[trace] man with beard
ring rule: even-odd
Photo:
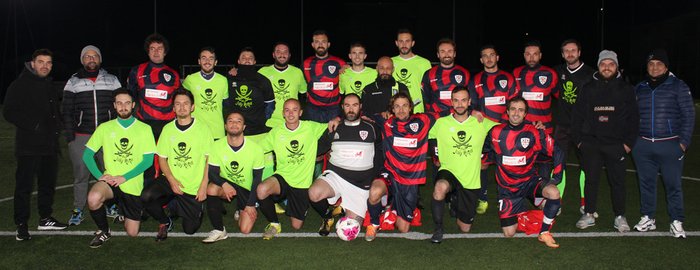
[[[351,93],[344,97],[342,107],[344,118],[332,133],[327,134],[327,138],[330,143],[331,152],[328,167],[314,182],[308,191],[310,201],[316,203],[313,207],[318,207],[317,212],[322,213],[323,222],[319,231],[321,235],[328,235],[334,222],[330,212],[318,211],[327,209],[329,204],[333,205],[342,197],[340,205],[345,211],[346,216],[357,220],[362,225],[364,215],[367,210],[367,200],[369,196],[369,189],[372,181],[377,174],[378,169],[382,167],[383,157],[381,153],[381,135],[376,130],[374,124],[361,120],[360,113],[362,106],[358,95]]]
[[[399,50],[399,55],[395,56],[391,58],[395,67],[393,76],[397,81],[406,85],[409,90],[409,95],[412,99],[414,113],[424,112],[423,95],[421,89],[421,81],[425,72],[431,68],[430,61],[414,53],[411,49],[415,46],[415,41],[413,35],[409,29],[399,29],[397,33],[395,44]]]
[[[393,95],[399,92],[409,93],[409,89],[403,83],[396,81],[392,75],[394,68],[393,61],[388,56],[382,56],[377,62],[377,76],[374,82],[364,87],[363,91],[364,93],[361,99],[362,109],[362,115],[367,116],[371,116],[375,114],[383,114],[388,115],[391,110],[388,105],[390,100]]]
[[[461,87],[466,87],[470,80],[470,73],[464,67],[455,64],[456,50],[456,45],[454,41],[445,37],[437,42],[437,54],[440,64],[435,66],[430,69],[422,76],[421,89],[423,96],[424,105],[426,111],[439,113],[445,110],[451,110],[451,106],[452,90]]]
[[[197,118],[192,118],[192,113],[195,108],[193,94],[182,88],[173,93],[173,107],[176,114],[176,119],[165,126],[157,144],[157,151],[162,174],[143,190],[141,197],[145,210],[160,223],[155,241],[161,241],[166,240],[168,231],[171,227],[172,220],[166,215],[162,206],[168,204],[173,206],[170,212],[182,218],[182,227],[185,234],[194,234],[201,226],[203,210],[203,203],[207,196],[207,162],[210,152],[210,146],[214,142],[208,126]]]
[[[74,181],[73,188],[73,211],[68,221],[68,225],[79,225],[84,218],[83,212],[87,200],[88,184],[90,177],[90,173],[82,160],[86,142],[88,141],[98,125],[114,118],[116,114],[113,105],[113,90],[121,87],[119,80],[113,75],[101,68],[102,56],[99,48],[89,44],[81,50],[81,62],[83,67],[70,77],[64,88],[62,106],[62,113],[64,125],[64,134],[68,143],[69,156],[72,163]],[[97,156],[100,164],[104,164],[101,152]]]
[[[183,82],[183,87],[193,93],[196,110],[192,112],[192,116],[208,126],[213,138],[217,140],[225,136],[223,123],[221,118],[223,113],[222,103],[228,96],[228,83],[226,77],[214,71],[218,61],[214,47],[205,47],[200,50],[199,57],[197,61],[200,66],[200,71],[188,75]]]
[[[124,224],[127,235],[134,237],[138,235],[143,207],[140,197],[144,184],[144,171],[152,165],[156,149],[155,140],[150,126],[136,119],[132,114],[135,104],[130,92],[122,87],[114,91],[114,107],[119,118],[100,124],[87,143],[83,156],[83,160],[91,173],[98,180],[91,188],[88,195],[88,206],[92,217],[98,228],[90,244],[90,248],[98,248],[112,237],[104,207],[105,201],[117,198],[120,212],[125,218]],[[97,166],[94,156],[102,148],[105,164],[105,170],[103,173]]]
[[[557,106],[556,122],[554,133],[554,137],[565,156],[565,161],[568,154],[569,145],[572,145],[579,162],[582,158],[580,150],[575,146],[571,140],[571,127],[572,111],[581,93],[583,86],[593,79],[594,70],[590,66],[586,65],[580,60],[581,52],[581,45],[577,40],[571,39],[566,39],[561,46],[561,54],[565,62],[555,68],[559,78],[556,91],[559,95]],[[580,210],[581,214],[585,213],[585,201],[584,197],[585,175],[584,171],[580,170],[579,178],[580,194]],[[566,183],[566,168],[560,185],[559,186],[560,192],[563,197]],[[597,212],[593,214],[597,217]]]
[[[370,67],[365,66],[364,62],[367,56],[365,46],[361,43],[357,42],[352,44],[351,44],[348,56],[351,61],[351,66],[343,71],[340,76],[340,94],[345,95],[353,93],[357,95],[361,98],[363,94],[363,88],[374,81],[377,77],[377,71]]]
[[[328,50],[331,44],[327,33],[322,30],[316,30],[312,36],[312,46],[316,55],[306,58],[303,64],[305,77],[307,82],[307,94],[306,115],[305,119],[315,121],[321,123],[326,123],[335,117],[339,114],[340,93],[339,88],[339,83],[341,68],[346,65],[344,60],[338,57],[329,54]]]
[[[484,141],[490,129],[500,123],[485,119],[481,122],[475,117],[470,117],[468,108],[471,102],[467,88],[461,86],[454,89],[451,94],[453,114],[439,118],[429,132],[429,138],[437,140],[438,153],[440,153],[441,163],[437,174],[432,199],[432,214],[435,227],[434,233],[431,239],[431,243],[441,243],[444,231],[443,226],[443,215],[446,197],[451,196],[450,207],[456,213],[457,225],[462,232],[469,232],[475,216],[480,189],[480,180],[479,176],[481,165],[481,155]]]
[[[614,228],[622,233],[628,232],[630,228],[624,216],[625,212],[626,194],[625,179],[626,157],[636,143],[639,130],[639,115],[637,103],[632,86],[621,78],[617,55],[614,51],[604,50],[599,53],[598,70],[593,76],[593,80],[585,85],[580,96],[574,107],[572,122],[572,140],[582,152],[582,166],[586,175],[585,184],[585,212],[575,225],[581,230],[595,225],[598,189],[602,167],[605,166],[607,171],[607,179],[609,183],[614,216]]]
[[[481,112],[487,118],[495,122],[503,123],[507,122],[506,106],[506,102],[516,95],[515,84],[515,79],[511,74],[503,70],[498,68],[499,55],[494,45],[484,45],[480,51],[480,61],[483,66],[483,70],[475,75],[470,82],[469,86],[471,99],[473,108]],[[488,175],[488,167],[491,163],[483,159],[480,176],[481,180],[481,189],[478,204],[476,211],[479,214],[484,214],[488,207],[488,200],[487,193],[489,180]]]
[[[37,179],[38,206],[40,218],[38,230],[64,230],[68,225],[59,222],[51,216],[58,171],[58,155],[60,150],[58,139],[61,129],[60,113],[58,103],[59,97],[52,84],[52,78],[48,76],[52,69],[53,62],[52,52],[47,49],[39,49],[33,52],[31,61],[25,63],[25,68],[18,78],[8,87],[4,102],[3,113],[5,119],[16,127],[15,134],[15,155],[17,163],[15,178],[14,201],[14,220],[17,227],[16,241],[31,240],[28,230],[28,222],[30,215],[30,202],[35,175]]]
[[[134,102],[138,103],[137,109],[135,113],[136,118],[151,126],[154,138],[159,138],[163,126],[176,117],[172,109],[172,101],[171,94],[180,87],[180,76],[176,70],[164,64],[165,57],[169,52],[169,43],[162,35],[155,33],[148,36],[144,43],[144,48],[148,55],[149,61],[136,66],[131,69],[127,82],[127,86],[134,98]],[[144,173],[146,184],[149,184],[156,176],[157,164]]]
[[[259,143],[265,138],[270,129],[265,123],[271,116],[275,108],[275,98],[270,81],[264,76],[257,72],[255,65],[256,61],[254,53],[251,47],[246,47],[241,50],[238,60],[237,74],[228,78],[228,99],[223,101],[224,113],[228,113],[234,111],[240,112],[246,120],[246,128],[244,132],[246,137],[251,140]],[[274,162],[272,154],[268,153],[265,160],[265,168],[263,173],[263,177],[269,177],[273,172]]]
[[[283,110],[283,105],[286,100],[291,98],[298,99],[300,94],[306,93],[307,87],[303,72],[298,68],[290,64],[289,61],[291,56],[288,43],[283,42],[277,42],[273,47],[272,56],[274,60],[274,64],[260,68],[258,72],[266,77],[271,83],[275,98],[275,109],[270,118],[266,124],[269,127],[274,127],[284,123]]]

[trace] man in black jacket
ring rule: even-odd
[[[30,214],[30,200],[33,187],[33,179],[36,174],[38,181],[38,206],[40,218],[38,230],[64,230],[68,225],[59,222],[52,217],[52,207],[58,169],[58,157],[59,149],[58,138],[62,127],[59,109],[59,92],[52,87],[52,78],[48,76],[52,68],[52,53],[47,49],[37,49],[32,56],[32,61],[25,63],[25,69],[15,81],[8,87],[4,103],[3,114],[6,120],[16,127],[15,153],[17,161],[17,166],[15,178],[16,182],[14,194],[14,220],[17,227],[16,241],[31,240],[27,224]]]
[[[577,228],[584,229],[595,225],[595,217],[598,186],[603,165],[606,167],[614,214],[614,228],[621,232],[628,232],[630,228],[625,217],[625,202],[626,198],[625,177],[626,156],[630,152],[636,141],[639,128],[639,116],[637,104],[632,86],[621,78],[618,66],[617,54],[612,51],[604,50],[599,53],[598,70],[593,76],[593,80],[585,85],[574,107],[572,122],[572,140],[582,152],[582,163],[586,176],[584,192],[585,196],[585,212],[576,224]]]

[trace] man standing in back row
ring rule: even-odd
[[[326,123],[335,117],[339,115],[340,110],[338,105],[340,102],[340,97],[339,84],[341,68],[345,65],[345,61],[338,57],[329,54],[328,50],[331,44],[327,33],[322,30],[318,30],[313,33],[312,40],[312,44],[315,54],[305,60],[303,64],[305,77],[307,82],[307,99],[305,119],[321,123]]]
[[[399,82],[404,84],[408,87],[414,114],[424,112],[423,95],[421,89],[421,81],[425,72],[431,68],[430,62],[426,59],[414,53],[412,49],[415,44],[413,34],[407,29],[399,29],[397,33],[395,44],[399,50],[399,55],[395,56],[391,58],[395,67],[393,77]]]

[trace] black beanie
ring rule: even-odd
[[[662,62],[668,69],[669,65],[669,59],[667,53],[664,49],[655,49],[648,55],[646,63],[647,61],[647,63],[652,60],[657,60]]]

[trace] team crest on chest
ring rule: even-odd
[[[334,74],[336,70],[336,66],[328,66],[328,71],[332,74]]]
[[[368,131],[364,130],[360,130],[362,131],[359,131],[359,135],[362,140],[365,140],[366,139],[368,135]]]
[[[548,79],[547,76],[540,76],[538,77],[540,84],[544,84],[546,83]]]
[[[413,123],[409,124],[410,131],[411,129],[413,132],[417,132],[419,127],[419,124],[417,123]]]
[[[454,77],[456,82],[458,83],[462,83],[463,77],[462,75],[455,75]]]
[[[507,80],[499,80],[499,82],[498,82],[501,88],[506,88],[507,84]]]
[[[168,82],[172,79],[172,76],[170,74],[166,73],[165,74],[164,72],[163,77],[167,83]]]
[[[521,138],[521,140],[520,141],[523,148],[527,148],[530,144],[530,138]]]

